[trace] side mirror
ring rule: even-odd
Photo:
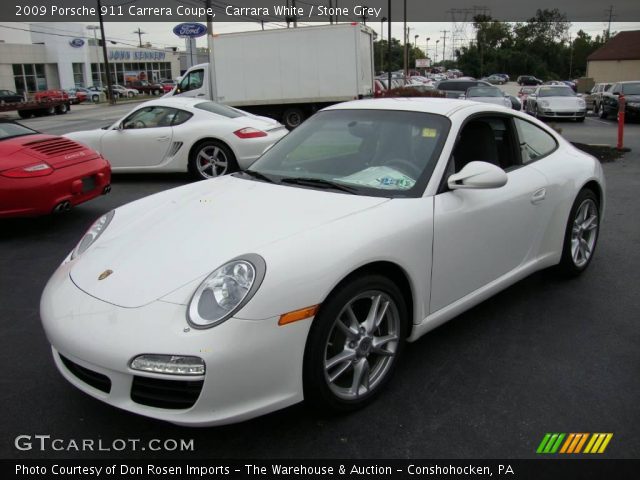
[[[465,165],[459,173],[452,175],[448,177],[448,185],[451,190],[460,189],[481,189],[498,188],[504,186],[507,182],[508,178],[506,172],[499,167],[490,163],[481,161],[473,161]]]

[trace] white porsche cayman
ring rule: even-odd
[[[197,178],[210,178],[226,174],[249,166],[270,146],[288,133],[285,127],[276,121],[266,117],[256,116],[237,109],[201,99],[177,97],[169,97],[142,103],[111,126],[101,129],[68,133],[63,136],[85,144],[98,151],[110,162],[114,173],[172,172],[189,172]]]
[[[367,100],[344,103],[322,110],[275,145],[246,171],[162,192],[110,211],[94,223],[47,283],[41,302],[41,317],[58,369],[69,382],[88,394],[121,409],[183,425],[213,425],[245,420],[304,400],[332,410],[352,410],[372,400],[390,380],[405,341],[411,341],[536,270],[554,266],[569,274],[581,274],[593,258],[605,202],[605,186],[600,162],[578,150],[541,122],[513,110],[462,100],[428,98]]]

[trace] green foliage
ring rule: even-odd
[[[397,38],[392,38],[391,43],[391,67],[389,70],[388,61],[388,43],[387,39],[374,42],[374,60],[376,72],[401,70],[404,69],[404,47]],[[414,48],[412,44],[409,47],[409,60],[408,65],[409,69],[415,69],[415,59],[420,58],[424,58],[425,54],[423,50],[419,48]],[[381,57],[381,48],[382,50],[382,60]]]
[[[518,75],[529,74],[544,79],[563,79],[576,78],[585,74],[586,70],[587,56],[604,44],[604,37],[598,36],[594,39],[581,30],[574,39],[569,40],[569,23],[564,15],[558,9],[537,11],[535,16],[526,22],[512,24],[496,21],[488,16],[478,16],[473,19],[476,32],[475,40],[468,46],[461,48],[458,60],[458,68],[468,75],[480,77],[494,73],[506,73],[515,79]]]

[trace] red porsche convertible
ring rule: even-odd
[[[0,217],[36,216],[69,210],[73,206],[110,192],[111,169],[108,162],[98,153],[72,140],[52,135],[42,134],[15,122],[0,120]]]

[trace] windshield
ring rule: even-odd
[[[539,89],[538,96],[541,97],[572,97],[577,95],[570,87],[556,86],[550,86],[548,87],[542,87]]]
[[[487,87],[475,87],[467,89],[466,97],[502,97],[504,96],[501,90],[497,88]]]
[[[640,95],[640,82],[635,82],[637,83],[632,83],[622,84],[623,92],[626,95]]]
[[[7,122],[0,122],[0,140],[3,140],[15,137],[27,135],[36,134],[37,132],[19,124]]]
[[[249,170],[263,175],[277,182],[285,180],[288,185],[292,178],[313,179],[316,185],[321,182],[348,186],[351,193],[362,195],[392,197],[418,197],[422,195],[432,173],[450,128],[450,122],[446,117],[429,113],[385,110],[331,110],[318,113],[289,134],[265,153]]]

